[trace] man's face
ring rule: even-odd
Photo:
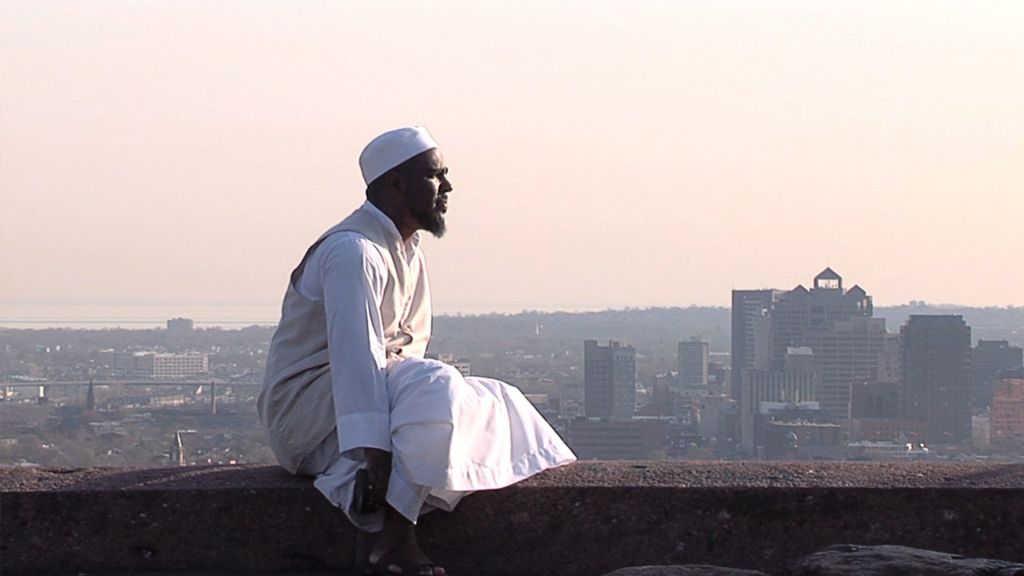
[[[410,160],[407,169],[403,170],[405,184],[403,195],[408,215],[419,229],[427,230],[437,237],[443,236],[446,228],[444,218],[447,208],[448,194],[453,188],[447,177],[448,170],[444,163],[443,154],[436,148],[420,154]]]

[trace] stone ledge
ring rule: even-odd
[[[478,493],[466,499],[453,514],[431,513],[421,520],[420,539],[436,560],[457,575],[537,574],[600,575],[620,567],[655,564],[713,564],[778,573],[791,561],[837,543],[894,544],[1011,561],[1024,557],[1020,536],[1024,528],[1024,465],[929,463],[703,463],[584,463],[551,471],[504,490]],[[138,470],[108,469],[62,470],[0,469],[0,570],[4,575],[97,572],[243,571],[248,572],[354,570],[359,538],[340,512],[334,509],[305,481],[266,465]]]

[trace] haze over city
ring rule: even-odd
[[[1024,210],[1024,76],[1024,5],[1014,2],[416,2],[6,2],[0,12],[0,319],[31,309],[66,310],[160,305],[168,318],[196,307],[243,306],[273,316],[289,273],[310,241],[362,202],[363,188],[355,158],[375,134],[402,124],[426,124],[444,148],[453,183],[447,237],[426,242],[436,311],[440,313],[728,304],[731,288],[792,287],[829,265],[866,288],[881,306],[917,300],[978,306],[1024,305],[1019,216]]]

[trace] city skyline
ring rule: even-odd
[[[1024,306],[1020,241],[1010,222],[1024,211],[1022,151],[1024,80],[1016,71],[1024,57],[1024,6],[1011,2],[937,2],[927,6],[836,2],[556,3],[465,2],[308,4],[187,2],[172,5],[92,2],[57,4],[13,1],[0,8],[0,319],[31,306],[68,311],[91,307],[178,307],[159,316],[198,316],[187,307],[255,307],[274,318],[291,268],[310,241],[363,200],[355,157],[371,136],[400,124],[427,124],[445,150],[454,183],[447,238],[425,241],[438,314],[700,305],[727,306],[732,288],[792,288],[826,266],[857,280],[885,307],[914,301],[971,306]]]
[[[507,378],[518,384],[548,419],[574,420],[565,430],[571,444],[589,457],[637,459],[655,454],[672,459],[708,458],[715,450],[730,457],[793,458],[797,449],[802,458],[902,458],[927,454],[896,454],[905,436],[914,442],[972,448],[1012,456],[1021,425],[1017,411],[1021,357],[1020,324],[984,319],[977,335],[962,315],[923,313],[918,307],[894,323],[899,332],[872,331],[897,345],[875,348],[858,361],[860,342],[853,331],[859,317],[873,323],[869,296],[855,287],[841,294],[842,279],[830,269],[816,275],[813,290],[774,295],[767,334],[754,326],[754,369],[739,368],[740,354],[708,353],[728,343],[729,332],[719,333],[729,315],[707,309],[642,311],[599,315],[553,315],[538,324],[513,316],[448,318],[434,354],[466,371]],[[6,437],[11,453],[53,461],[89,458],[74,430],[88,428],[94,435],[112,433],[98,457],[121,462],[121,449],[152,464],[164,462],[159,452],[131,450],[128,422],[155,431],[180,423],[152,420],[151,410],[180,410],[186,420],[200,413],[238,418],[250,411],[259,386],[272,327],[250,327],[239,331],[199,330],[190,319],[170,318],[165,329],[140,331],[7,331],[0,350],[1,408],[21,421],[19,436]],[[69,425],[52,430],[70,452],[51,451],[52,443],[31,434],[41,415],[56,411]],[[850,402],[833,394],[839,373],[846,374]],[[770,354],[780,337],[789,343],[782,364]],[[727,397],[729,380],[742,382],[740,396]],[[205,442],[232,441],[206,430]],[[989,421],[998,445],[989,446]],[[709,329],[707,340],[689,335]]]

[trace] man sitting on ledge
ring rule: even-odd
[[[417,545],[414,529],[418,516],[436,507],[450,511],[463,496],[476,490],[503,488],[548,468],[575,461],[575,456],[517,389],[494,379],[466,377],[442,362],[423,358],[431,332],[431,306],[425,263],[419,244],[419,229],[442,237],[451,186],[443,155],[427,130],[417,126],[389,131],[370,141],[358,159],[366,186],[366,202],[311,245],[293,272],[284,298],[281,321],[271,341],[259,411],[279,463],[291,473],[315,476],[315,486],[360,529],[381,532],[369,557],[374,572],[444,576]],[[359,469],[366,468],[367,499],[353,498]],[[375,511],[362,510],[359,502],[368,502]]]

